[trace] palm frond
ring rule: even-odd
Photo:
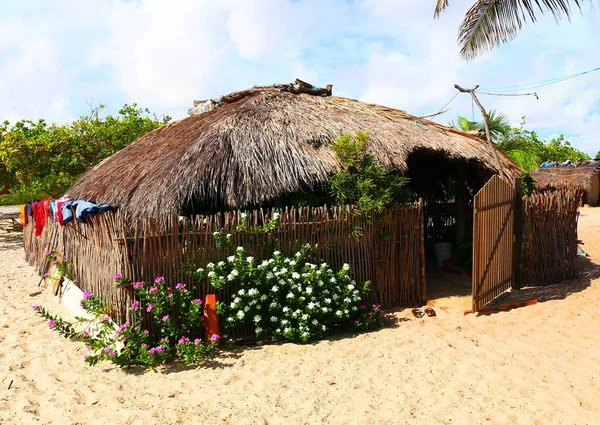
[[[496,46],[514,39],[525,22],[536,22],[536,10],[540,13],[551,12],[556,21],[563,16],[569,18],[572,12],[570,4],[575,3],[579,9],[583,0],[478,0],[468,11],[459,29],[459,37],[460,53],[463,58],[472,59],[479,54],[487,51]],[[438,0],[438,5],[444,1]]]
[[[450,0],[436,0],[436,5],[434,13],[434,17],[438,18],[440,14],[448,7],[449,1]]]

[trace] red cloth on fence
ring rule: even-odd
[[[56,200],[55,204],[56,206],[56,218],[60,225],[63,226],[64,224],[64,220],[62,212],[62,206],[67,202],[71,200],[73,200],[73,198],[64,198],[66,199]]]
[[[43,230],[46,223],[46,219],[50,216],[50,208],[49,204],[51,199],[47,199],[38,202],[36,207],[33,211],[35,220],[35,237],[40,236]],[[32,207],[33,210],[33,204]]]

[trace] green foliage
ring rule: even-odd
[[[0,187],[10,187],[12,193],[47,193],[53,196],[58,196],[64,192],[82,172],[121,149],[148,132],[169,121],[171,117],[149,117],[150,110],[139,108],[135,104],[124,106],[116,115],[99,116],[104,106],[97,107],[89,116],[83,116],[69,125],[49,124],[42,119],[37,121],[23,120],[11,125],[8,121],[0,125]]]
[[[366,217],[373,212],[381,212],[384,208],[408,202],[411,194],[407,188],[408,178],[386,169],[378,165],[371,154],[367,153],[368,143],[368,133],[359,131],[355,136],[344,135],[339,137],[331,146],[337,157],[341,167],[329,180],[330,191],[334,200],[339,204],[345,204],[356,205],[357,213]]]
[[[550,140],[545,146],[545,154],[540,158],[544,161],[564,161],[568,160],[575,161],[588,160],[591,158],[587,154],[571,146],[570,142],[565,140],[564,136],[561,134],[558,138]]]
[[[530,174],[526,173],[522,176],[521,186],[523,195],[531,195],[537,186],[537,182]]]
[[[17,192],[15,193],[9,193],[4,195],[0,195],[0,206],[18,205],[30,202],[34,200],[44,199],[50,196],[45,193],[29,193]]]
[[[232,296],[231,303],[219,303],[218,309],[225,331],[229,332],[236,326],[248,320],[252,322],[257,336],[266,339],[274,338],[289,341],[304,342],[321,337],[337,328],[374,329],[382,324],[384,313],[379,306],[365,307],[362,299],[369,294],[369,283],[358,284],[350,278],[347,264],[335,273],[325,262],[319,266],[308,262],[310,247],[306,245],[292,257],[286,257],[276,250],[271,258],[258,263],[241,247],[237,248],[235,254],[216,264],[207,264],[207,276],[211,284],[218,290],[234,286],[237,290]],[[365,318],[370,318],[370,323],[364,323]]]
[[[51,314],[43,307],[35,304],[32,308],[36,311],[36,313],[48,321],[48,326],[58,332],[59,334],[68,339],[79,339],[82,335],[78,332],[77,332],[73,324],[57,316]]]
[[[600,159],[600,151],[597,151],[599,152],[595,155],[595,159]]]
[[[488,113],[488,120],[491,136],[494,141],[500,137],[507,134],[510,129],[510,124],[506,115],[495,110],[490,110]],[[485,126],[483,121],[479,122],[469,120],[465,117],[459,115],[457,118],[457,122],[452,121],[448,124],[452,127],[454,127],[466,132],[476,130],[485,130]]]

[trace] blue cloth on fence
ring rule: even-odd
[[[55,220],[56,214],[56,202],[55,200],[52,200],[49,202],[50,216],[53,220]]]
[[[85,223],[90,216],[112,210],[115,208],[111,206],[106,204],[96,204],[91,202],[85,201],[78,201],[75,214],[76,218],[79,222]]]
[[[552,162],[551,164],[551,161],[548,161],[544,162],[541,166],[541,168],[546,168],[550,166],[551,166]]]
[[[63,223],[66,224],[72,221],[74,217],[73,215],[72,208],[76,207],[79,201],[73,200],[75,201],[70,201],[66,202],[63,204],[61,209],[63,217]]]
[[[32,203],[27,203],[26,206],[26,214],[29,216],[33,216],[32,205]]]

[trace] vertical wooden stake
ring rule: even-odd
[[[218,316],[216,311],[217,295],[215,294],[207,294],[205,298],[204,317],[205,315],[205,340],[208,342],[215,333],[220,336],[219,321]]]
[[[522,195],[521,178],[514,178],[515,195],[514,218],[514,235],[513,258],[513,289],[517,290],[521,288],[521,266],[522,248],[523,225],[522,202]]]

